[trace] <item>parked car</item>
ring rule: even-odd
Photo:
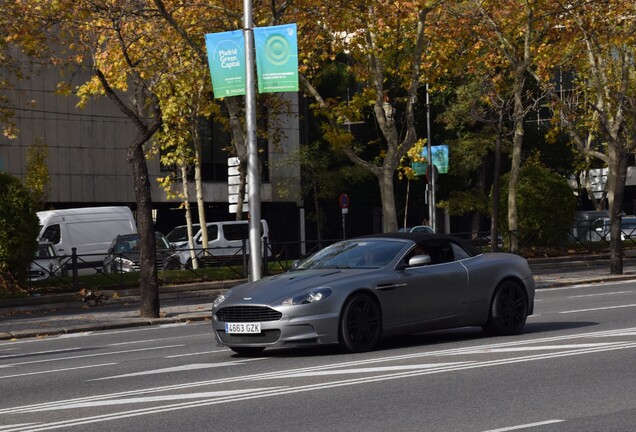
[[[533,314],[535,286],[532,273],[525,258],[516,255],[504,253],[482,253],[465,241],[449,235],[418,233],[390,233],[340,241],[325,248],[300,263],[288,272],[236,286],[217,298],[213,305],[213,328],[218,341],[241,355],[253,355],[269,347],[295,347],[322,344],[339,344],[348,352],[359,352],[373,349],[382,337],[463,326],[481,326],[488,334],[513,335],[523,331],[527,316]]]
[[[106,273],[138,272],[140,268],[140,238],[138,233],[130,234],[118,235],[112,242],[104,259],[102,271]],[[157,249],[156,262],[157,268],[167,270],[179,268],[178,257],[165,236],[161,232],[156,232],[156,251]]]
[[[430,233],[434,233],[434,231],[430,226],[424,225],[418,225],[420,226],[408,227],[401,228],[400,227],[399,232],[417,232]]]
[[[222,261],[230,259],[242,258],[243,241],[249,240],[249,221],[244,220],[242,221],[220,221],[207,223],[208,247],[209,256],[208,260],[212,262]],[[188,245],[187,226],[183,225],[175,227],[167,236],[168,241],[179,251],[179,260],[183,268],[190,268],[192,265],[192,251],[198,259],[203,258],[202,254],[203,234],[200,224],[193,224],[193,235],[194,249],[191,250]],[[261,219],[261,241],[269,237],[269,231],[267,222]],[[268,248],[267,253],[271,257],[271,252]],[[249,247],[245,250],[249,255]],[[249,241],[245,245],[249,246]]]
[[[596,239],[598,241],[602,240],[607,241],[611,241],[611,221],[609,217],[596,219],[593,223],[594,230],[597,236]],[[631,215],[627,216],[623,215],[621,221],[621,240],[632,239],[636,239],[636,216]]]
[[[30,262],[29,280],[34,281],[44,280],[53,277],[61,277],[66,275],[66,270],[60,259],[57,255],[55,248],[51,242],[47,241],[39,241],[34,260]]]

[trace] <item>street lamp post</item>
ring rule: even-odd
[[[431,145],[431,121],[430,123],[431,112],[429,98],[429,87],[427,82],[426,87],[426,96],[427,118],[427,159],[428,163],[427,172],[427,177],[430,187],[428,204],[429,206],[429,219],[430,225],[434,232],[437,232],[436,225],[435,202],[435,188],[436,186],[435,171],[433,163]]]
[[[252,12],[252,0],[244,0],[243,4],[244,10],[243,28],[245,44],[246,90],[246,119],[248,162],[247,166],[248,188],[248,200],[250,209],[249,232],[249,249],[250,253],[249,260],[249,281],[255,281],[261,279],[261,234],[260,223],[261,217],[260,184],[256,132],[256,110],[254,42]]]

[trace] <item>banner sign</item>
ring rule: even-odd
[[[440,174],[448,173],[449,159],[448,154],[449,156],[448,145],[440,145],[438,146],[431,146],[431,152],[433,164],[436,166]]]
[[[296,23],[283,25],[258,28],[253,29],[254,35],[259,93],[276,92],[293,92],[298,91],[298,64],[297,31]]]
[[[433,164],[437,169],[440,174],[444,174],[448,173],[449,159],[449,151],[447,145],[440,145],[438,146],[431,146],[431,153]],[[413,161],[412,166],[416,176],[426,175],[428,166],[428,162],[421,163]],[[428,152],[427,148],[425,146],[421,154],[422,157],[427,158]]]
[[[214,94],[215,98],[221,98],[246,94],[246,75],[243,31],[239,30],[205,35],[205,39]]]

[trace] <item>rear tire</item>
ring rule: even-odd
[[[382,320],[380,308],[376,301],[368,295],[360,293],[353,295],[345,304],[342,311],[340,321],[340,342],[344,350],[348,352],[364,352],[373,349],[380,339],[382,331]]]
[[[504,281],[497,289],[491,303],[488,322],[482,327],[487,334],[496,336],[505,335],[515,335],[521,333],[525,325],[528,314],[528,303],[526,295],[523,289],[518,283],[511,281]]]

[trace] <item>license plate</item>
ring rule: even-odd
[[[225,329],[226,333],[245,334],[256,334],[261,333],[261,323],[225,323]]]

